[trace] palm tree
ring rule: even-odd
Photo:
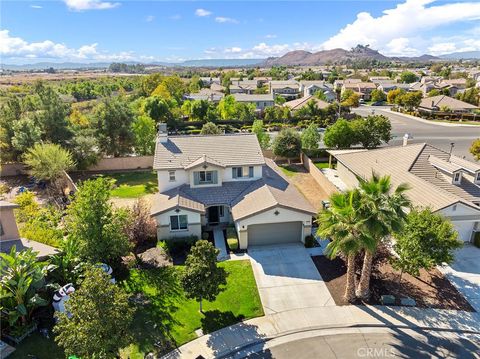
[[[360,193],[357,189],[340,193],[335,193],[330,198],[330,208],[324,211],[319,214],[319,228],[317,234],[322,237],[332,238],[326,249],[326,255],[330,258],[336,257],[339,253],[343,253],[347,258],[347,280],[344,297],[345,301],[352,302],[355,298],[355,258],[360,249],[366,245],[363,243],[370,243],[375,240],[367,236],[369,232],[365,230],[365,221],[360,215],[359,207],[361,203]]]
[[[360,184],[359,188],[361,200],[360,210],[361,216],[365,222],[366,229],[369,233],[369,236],[375,240],[371,243],[365,243],[364,248],[365,252],[361,276],[356,293],[357,297],[364,299],[368,299],[370,292],[370,281],[373,259],[379,243],[385,238],[401,229],[404,223],[406,215],[405,209],[411,207],[411,202],[404,193],[410,188],[406,183],[400,184],[393,192],[390,176],[382,176],[372,173],[372,178],[367,181],[359,179]]]

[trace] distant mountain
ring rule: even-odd
[[[266,59],[202,59],[198,60],[189,60],[176,64],[177,66],[194,67],[234,67],[247,66],[251,66],[263,63]]]
[[[452,59],[456,60],[463,59],[480,59],[480,51],[468,51],[466,52],[456,52],[448,54],[440,55],[439,57],[443,59]]]
[[[174,67],[172,66],[197,67],[230,67],[251,66],[263,63],[266,59],[202,59],[200,60],[189,60],[177,63],[161,62],[144,63],[131,61],[132,62],[124,62],[128,65],[143,64],[147,67],[156,66]],[[1,64],[0,67],[5,70],[17,71],[21,71],[44,70],[49,68],[53,68],[58,70],[105,69],[109,67],[110,63],[103,62],[91,63],[83,63],[65,62],[61,63],[49,62],[38,62],[40,63],[18,65],[14,64]]]
[[[430,55],[423,55],[419,57],[388,57],[375,50],[372,49],[367,46],[357,45],[354,49],[348,50],[337,48],[339,49],[324,50],[313,53],[306,51],[291,51],[280,57],[276,58],[269,58],[265,61],[264,66],[273,66],[277,65],[288,66],[313,66],[329,64],[347,64],[352,62],[365,60],[370,61],[375,60],[384,62],[391,61],[429,61],[438,60],[437,57]]]

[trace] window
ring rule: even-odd
[[[169,171],[169,181],[171,182],[175,182],[176,180],[175,171]]]
[[[224,217],[224,206],[219,206],[219,215],[220,217]]]
[[[249,166],[249,177],[252,178],[254,177],[254,168],[253,166]]]
[[[476,183],[480,184],[480,172],[477,172],[476,174],[475,181]]]
[[[243,177],[243,168],[241,167],[233,167],[232,170],[232,177],[235,178],[239,178]]]
[[[461,178],[461,174],[460,172],[456,172],[455,174],[454,172],[454,177],[453,182],[455,183],[459,183]]]
[[[184,230],[188,229],[188,219],[187,215],[172,215],[174,216],[170,216],[170,227],[172,231],[177,230]]]
[[[196,171],[198,172],[194,172],[194,185],[213,184],[217,184],[218,182],[218,176],[217,171]]]
[[[200,183],[208,183],[212,182],[212,171],[203,171],[199,172]]]
[[[0,221],[0,236],[3,236],[5,234],[2,223]]]

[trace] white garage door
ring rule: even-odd
[[[466,241],[470,241],[471,239],[473,228],[473,223],[471,222],[452,222],[459,235],[459,240]]]
[[[292,243],[301,241],[302,229],[302,222],[288,222],[284,223],[248,225],[248,246],[264,245],[284,243]]]

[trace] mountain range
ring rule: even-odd
[[[340,48],[315,52],[300,50],[291,51],[279,57],[272,57],[265,59],[210,59],[188,60],[176,63],[164,62],[155,62],[144,64],[146,67],[151,66],[182,67],[204,67],[208,68],[229,67],[237,67],[260,66],[264,67],[279,66],[314,66],[332,64],[347,64],[360,61],[371,61],[376,60],[380,62],[387,62],[391,61],[400,62],[425,62],[447,60],[472,59],[480,59],[480,51],[460,52],[435,56],[426,54],[415,57],[391,57],[384,55],[368,46],[358,45],[350,50],[340,49]],[[19,65],[11,64],[1,64],[1,68],[5,70],[23,71],[36,70],[43,70],[52,67],[56,69],[99,69],[108,68],[110,64],[105,62],[89,63],[80,63],[66,62],[62,63],[48,62],[38,62],[40,63]],[[140,64],[140,62],[127,62],[127,64]]]
[[[339,48],[335,49],[318,51],[313,53],[308,51],[300,50],[289,52],[280,57],[273,58],[269,58],[263,63],[267,66],[314,66],[330,64],[346,64],[359,61],[371,61],[376,60],[382,62],[394,61],[407,62],[419,62],[441,60],[437,57],[425,54],[417,57],[389,57],[382,54],[376,50],[374,50],[367,46],[358,45],[350,50],[347,50]]]

